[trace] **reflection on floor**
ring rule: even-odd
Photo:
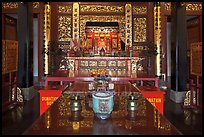
[[[2,134],[5,135],[21,135],[28,127],[32,125],[35,120],[40,116],[39,107],[39,94],[37,91],[40,88],[36,87],[36,95],[30,100],[23,103],[25,104],[21,106],[17,106],[11,110],[6,112],[7,113],[2,114]],[[202,113],[196,113],[191,109],[183,109],[182,104],[174,103],[174,102],[170,100],[169,95],[170,91],[167,87],[165,98],[164,107],[164,114],[171,123],[185,135],[202,135]]]

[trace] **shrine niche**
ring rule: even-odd
[[[87,22],[85,28],[85,35],[86,43],[84,46],[88,49],[89,53],[93,52],[95,56],[100,55],[100,50],[103,49],[105,50],[106,57],[107,56],[111,55],[112,52],[115,52],[120,50],[120,38],[119,27],[118,22]]]

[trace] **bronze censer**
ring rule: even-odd
[[[129,97],[128,95],[127,103],[128,101],[127,106],[127,110],[129,111],[133,111],[137,110],[137,106],[138,106],[137,102],[138,98],[133,94],[132,93]]]
[[[81,103],[82,97],[81,97],[78,95],[74,95],[70,97],[71,102],[70,107],[71,105],[71,111],[81,111],[82,110],[82,106]]]

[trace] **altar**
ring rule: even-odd
[[[69,70],[76,71],[86,70],[101,69],[106,69],[107,71],[111,70],[112,71],[118,71],[126,73],[136,73],[137,69],[137,65],[138,57],[67,57],[68,64]],[[62,69],[66,66],[61,66],[61,70]]]

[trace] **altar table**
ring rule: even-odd
[[[51,82],[55,81],[56,82],[60,82],[60,83],[62,86],[63,82],[85,81],[93,81],[94,79],[95,78],[91,76],[90,71],[84,70],[79,71],[61,70],[57,70],[53,75],[49,75],[45,77],[45,86],[48,86],[50,81]],[[157,87],[158,87],[158,78],[152,75],[148,75],[145,73],[126,73],[122,71],[107,71],[107,74],[111,77],[112,81],[130,81],[133,83],[136,81],[140,81],[140,85],[143,86],[143,83],[146,81],[150,81],[154,82],[154,86]]]
[[[112,113],[110,118],[105,120],[98,119],[94,114],[92,107],[92,100],[91,91],[88,91],[88,84],[91,82],[83,81],[76,81],[65,91],[63,93],[39,118],[35,121],[33,125],[26,130],[23,134],[26,135],[90,135],[177,135],[177,134],[181,135],[182,133],[173,126],[160,112],[155,109],[145,97],[139,92],[136,89],[130,82],[126,81],[120,81],[114,82],[115,86],[114,105]],[[82,98],[81,102],[82,106],[82,111],[75,113],[71,112],[70,105],[70,95],[78,95]],[[135,111],[127,111],[127,99],[132,93],[138,98],[137,102],[138,106]]]

